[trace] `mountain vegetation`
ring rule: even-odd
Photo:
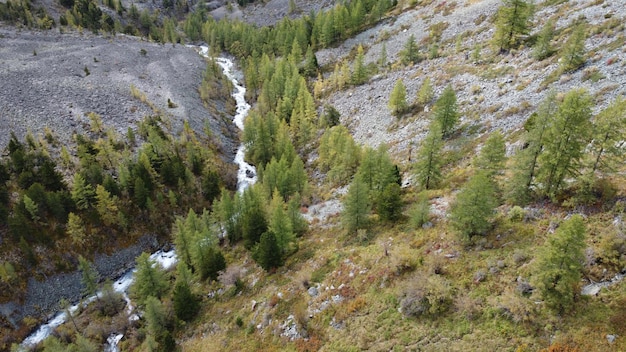
[[[0,301],[19,301],[29,280],[79,269],[84,297],[100,291],[97,301],[72,312],[63,304],[70,319],[34,350],[98,350],[111,335],[123,334],[121,351],[288,350],[292,351],[419,350],[603,351],[626,349],[626,285],[622,280],[626,264],[624,152],[626,113],[623,86],[611,84],[599,89],[593,84],[608,78],[601,72],[624,77],[624,11],[602,0],[581,4],[559,1],[490,0],[457,2],[364,0],[334,2],[317,11],[298,13],[299,1],[289,2],[289,14],[271,26],[257,26],[233,15],[217,20],[204,8],[169,2],[169,17],[125,8],[121,1],[111,3],[119,18],[110,18],[98,3],[81,1],[61,4],[68,9],[58,23],[68,31],[114,32],[125,22],[129,32],[159,42],[208,42],[211,55],[198,93],[209,111],[213,100],[232,92],[213,57],[226,53],[237,60],[251,107],[241,136],[246,160],[257,168],[258,182],[238,192],[234,166],[223,157],[209,130],[199,134],[186,123],[180,135],[172,132],[164,112],[156,109],[137,126],[129,126],[125,135],[105,124],[106,116],[88,113],[90,133],[73,135],[73,145],[60,145],[54,131],[41,135],[11,136],[0,166]],[[176,270],[164,270],[145,253],[136,258],[136,279],[129,292],[134,305],[130,308],[88,261],[97,255],[128,246],[148,232],[177,249]],[[13,26],[48,29],[45,10],[29,15],[29,0],[18,6],[10,1],[0,5],[0,18]],[[2,319],[0,349],[11,350],[42,318],[26,317],[16,326]],[[455,13],[462,15],[479,13],[466,31],[449,34]],[[373,118],[393,139],[386,142],[366,120]],[[406,21],[428,22],[422,38]],[[263,4],[238,0],[238,5],[263,11]],[[528,77],[536,71],[545,72],[535,86]],[[131,89],[138,100],[151,104],[139,91]],[[231,102],[222,113],[229,117],[235,110]],[[372,43],[371,29],[383,31]],[[599,287],[590,296],[586,288]]]

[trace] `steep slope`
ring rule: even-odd
[[[52,32],[20,32],[5,28],[0,30],[3,43],[0,53],[0,106],[4,107],[0,113],[0,129],[7,132],[0,135],[0,147],[4,149],[10,136],[8,132],[13,130],[20,139],[29,131],[35,134],[43,133],[46,127],[57,134],[63,143],[71,142],[73,132],[83,132],[89,129],[89,120],[87,114],[93,112],[100,115],[106,125],[112,127],[121,135],[125,135],[128,127],[134,127],[144,117],[160,111],[169,119],[174,132],[181,131],[185,119],[195,131],[202,132],[207,125],[227,154],[234,153],[234,130],[231,123],[221,114],[226,108],[227,98],[215,100],[210,110],[203,105],[199,91],[206,62],[196,51],[183,45],[161,45],[122,35],[112,38],[89,35],[68,34],[60,35]],[[131,87],[135,87],[135,93],[131,92]]]

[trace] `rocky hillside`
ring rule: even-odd
[[[248,58],[240,63],[247,73],[272,72],[297,79],[268,94],[262,86],[281,87],[281,81],[258,77],[250,126],[260,133],[243,133],[249,147],[282,155],[280,162],[261,153],[247,155],[265,162],[258,186],[240,197],[225,196],[211,204],[211,216],[182,215],[170,232],[178,250],[196,240],[185,252],[187,265],[159,274],[163,282],[155,298],[145,294],[142,319],[129,321],[125,308],[103,313],[102,303],[83,310],[71,324],[61,325],[51,341],[80,344],[78,334],[100,347],[109,336],[121,336],[120,350],[245,351],[402,351],[617,351],[626,349],[626,227],[625,223],[626,185],[621,135],[609,148],[615,152],[612,168],[588,170],[597,145],[588,131],[575,131],[585,136],[575,163],[568,166],[558,194],[545,191],[547,177],[538,181],[534,162],[550,165],[549,140],[535,146],[530,135],[539,120],[579,113],[570,105],[575,87],[590,104],[585,129],[595,129],[609,115],[616,116],[615,131],[626,130],[624,107],[599,114],[626,94],[626,0],[536,0],[530,29],[507,48],[494,44],[496,15],[502,0],[396,1],[371,27],[362,26],[347,40],[329,40],[315,52],[319,73],[300,79],[296,56],[269,59],[281,46],[266,42],[257,46],[269,51],[267,59]],[[122,133],[135,118],[157,109],[167,113],[174,125],[188,116],[201,129],[201,104],[188,77],[200,80],[202,60],[183,45],[159,45],[126,37],[106,38],[4,32],[19,58],[0,47],[0,72],[23,92],[35,91],[31,99],[6,88],[9,117],[24,130],[38,128],[21,111],[47,118],[38,101],[69,119],[50,122],[58,128],[88,128],[84,114],[90,110],[112,118],[108,120]],[[276,24],[285,16],[295,19],[343,1],[270,0],[239,6],[221,1],[208,1],[208,13],[216,18],[241,20],[259,26]],[[460,120],[449,134],[437,136],[439,183],[432,188],[418,179],[417,155],[433,125],[435,103],[447,87],[455,93]],[[201,35],[243,55],[256,38],[248,27],[208,21]],[[520,202],[505,192],[521,169],[519,155],[537,149],[526,190],[531,197]],[[373,190],[366,196],[355,196],[365,172],[384,174],[386,165],[393,169],[392,191]],[[580,66],[567,67],[564,52],[577,33],[583,33]],[[406,88],[406,109],[392,114],[390,96],[400,80]],[[297,195],[276,191],[268,184],[282,180],[282,191],[296,181],[309,177]],[[552,22],[548,54],[536,55],[537,44]],[[53,64],[44,64],[62,45],[76,49]],[[434,90],[423,104],[416,99],[428,78]],[[50,69],[64,85],[39,84]],[[130,94],[130,83],[146,95],[146,105]],[[226,27],[245,34],[238,41],[219,31]],[[365,220],[352,229],[349,217],[360,210]],[[541,114],[540,103],[552,95],[550,114]],[[316,108],[320,125],[303,124]],[[407,45],[413,39],[418,52],[408,61]],[[218,113],[211,130],[227,130]],[[366,78],[354,76],[362,56]],[[281,113],[292,120],[283,121],[262,125]],[[479,217],[485,228],[468,230]],[[287,90],[303,87],[287,102]],[[308,141],[306,128],[320,127]],[[350,131],[327,139],[327,131],[341,131]],[[554,121],[550,138],[560,138]],[[385,144],[390,152],[369,149]],[[383,212],[392,203],[395,217]],[[62,100],[67,89],[75,99]],[[39,97],[50,90],[53,99]],[[297,222],[301,215],[309,228]]]
[[[374,146],[384,143],[391,145],[401,163],[408,160],[407,152],[413,149],[425,135],[428,122],[428,113],[418,113],[403,121],[398,121],[390,112],[387,106],[391,92],[397,80],[402,79],[406,86],[408,101],[414,100],[421,85],[426,78],[431,78],[437,97],[446,85],[451,84],[457,94],[462,113],[461,121],[465,128],[485,133],[499,129],[509,134],[518,130],[548,92],[549,88],[564,92],[576,87],[584,87],[597,99],[596,113],[617,97],[626,94],[626,54],[622,19],[626,14],[626,1],[569,1],[563,6],[538,6],[531,35],[536,35],[549,19],[556,20],[557,35],[552,44],[556,47],[562,46],[573,23],[582,18],[587,21],[593,34],[586,39],[585,46],[589,58],[583,67],[575,72],[561,75],[549,83],[549,76],[558,70],[558,54],[544,61],[534,60],[532,48],[523,46],[504,55],[497,55],[489,43],[494,33],[493,18],[501,2],[497,0],[480,1],[432,2],[427,6],[419,6],[416,10],[406,11],[380,25],[366,31],[334,48],[323,50],[317,53],[321,65],[332,65],[346,58],[356,46],[363,45],[366,50],[366,62],[375,63],[380,59],[382,46],[386,47],[389,68],[376,75],[366,84],[331,95],[326,101],[337,108],[356,139],[362,143]],[[436,57],[408,67],[398,66],[399,54],[412,34],[418,43],[427,43],[435,27],[446,28],[438,33],[440,40]],[[425,46],[423,55],[429,55]]]
[[[184,45],[161,45],[122,35],[107,38],[90,34],[60,34],[55,31],[18,31],[5,27],[0,27],[0,36],[3,44],[0,50],[0,106],[4,107],[0,113],[0,129],[7,132],[0,135],[0,147],[5,148],[12,130],[21,139],[28,131],[43,135],[46,128],[58,135],[62,142],[69,143],[73,133],[89,130],[89,112],[99,114],[106,125],[113,128],[121,135],[125,135],[128,128],[136,128],[138,122],[148,115],[155,114],[159,111],[168,119],[175,134],[181,131],[183,123],[187,119],[194,131],[203,132],[207,124],[227,154],[234,153],[236,135],[228,118],[223,115],[228,97],[214,101],[213,110],[204,106],[199,93],[206,62],[195,50]]]

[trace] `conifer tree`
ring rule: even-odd
[[[368,78],[367,68],[365,65],[364,50],[362,46],[363,45],[359,45],[356,56],[353,71],[351,77],[351,83],[354,85],[360,85],[366,82]]]
[[[285,212],[284,206],[285,206],[282,196],[276,191],[275,191],[272,197],[269,207],[270,207],[269,230],[275,235],[277,244],[280,250],[281,255],[285,255],[289,250],[290,246],[294,244],[295,240],[295,236],[290,219]]]
[[[430,218],[430,204],[427,191],[423,191],[418,194],[415,202],[411,207],[409,212],[410,222],[413,228],[417,229],[421,228],[424,224],[428,222]]]
[[[70,238],[73,244],[80,246],[84,244],[86,240],[87,235],[85,226],[80,216],[72,212],[68,213],[68,221],[66,227],[66,231]]]
[[[343,202],[342,223],[348,233],[353,234],[358,230],[367,228],[369,220],[368,218],[371,209],[371,205],[368,186],[359,178],[357,176],[350,185],[348,192],[345,197]]]
[[[165,310],[161,301],[157,298],[153,296],[148,296],[145,301],[145,310],[144,317],[146,324],[147,332],[151,335],[158,341],[165,332],[166,316]]]
[[[503,0],[503,5],[498,9],[496,23],[496,30],[493,38],[495,45],[499,48],[501,52],[512,48],[518,41],[518,37],[526,35],[530,32],[530,24],[533,14],[533,6],[530,2],[522,0]]]
[[[499,173],[503,169],[505,160],[506,147],[503,135],[499,130],[496,130],[488,137],[479,153],[474,160],[474,165],[476,169],[484,171],[493,176]]]
[[[94,191],[91,185],[86,182],[84,177],[79,173],[75,174],[73,187],[71,193],[72,199],[75,203],[78,209],[85,210],[89,208],[92,204],[94,196]]]
[[[164,271],[159,264],[157,264],[151,259],[149,254],[144,252],[136,260],[136,267],[135,280],[131,287],[131,292],[132,294],[140,304],[145,304],[147,298],[151,296],[159,298],[166,292],[168,285]]]
[[[547,243],[538,254],[533,279],[535,285],[546,306],[560,313],[571,310],[583,269],[586,230],[582,216],[577,214],[562,223],[553,235],[549,235]]]
[[[389,156],[386,145],[382,144],[376,149],[366,147],[362,154],[361,162],[357,171],[357,176],[363,180],[371,192],[374,199],[377,199],[380,193],[391,183],[399,183],[395,173],[396,169]]]
[[[282,265],[282,255],[275,235],[272,231],[267,231],[261,235],[259,243],[254,252],[255,259],[260,266],[267,271],[269,271]]]
[[[533,53],[533,57],[538,60],[543,60],[549,57],[554,53],[554,49],[551,44],[551,42],[554,36],[555,28],[555,24],[553,20],[549,19],[539,33],[537,40],[535,44]]]
[[[199,304],[198,299],[191,291],[189,285],[185,282],[181,282],[177,281],[174,288],[172,298],[173,302],[174,310],[178,319],[185,321],[190,321],[197,313],[199,308]]]
[[[482,172],[478,172],[466,183],[458,194],[456,200],[453,204],[450,211],[450,218],[452,227],[459,233],[464,241],[469,241],[474,235],[484,235],[491,226],[491,221],[496,205],[497,207],[496,189],[488,173]]]
[[[83,256],[79,256],[79,265],[78,267],[81,272],[81,284],[83,287],[82,294],[89,296],[96,294],[98,287],[98,283],[99,275],[97,271]]]
[[[564,72],[568,72],[575,71],[584,65],[585,61],[585,55],[586,25],[582,23],[576,26],[561,50],[560,68]]]
[[[191,249],[193,246],[193,234],[187,227],[183,218],[177,217],[172,227],[173,242],[177,250],[177,254],[180,259],[180,261],[190,266],[192,265],[191,256]],[[190,209],[186,219],[188,219],[195,215],[194,209]]]
[[[613,171],[619,163],[625,152],[623,138],[626,127],[626,100],[619,97],[596,116],[593,122],[593,131],[591,147],[590,173],[594,174],[598,171]]]
[[[434,106],[434,119],[440,125],[443,137],[449,136],[456,126],[458,122],[459,116],[457,105],[457,99],[456,94],[449,84],[444,90]]]
[[[385,188],[380,194],[377,201],[376,209],[382,221],[394,221],[400,218],[402,205],[401,192],[400,184],[395,183],[389,183]]]
[[[198,270],[201,279],[217,280],[220,271],[226,269],[227,264],[221,250],[215,245],[204,243],[200,239],[193,251],[194,265]]]
[[[441,179],[442,154],[443,143],[441,129],[440,125],[437,123],[431,123],[429,132],[426,137],[422,142],[414,168],[417,179],[422,188],[427,189],[425,190],[436,188]]]
[[[414,34],[411,34],[405,43],[403,49],[400,53],[400,59],[403,65],[408,65],[418,63],[420,60],[420,55],[418,47],[415,38]]]
[[[308,222],[304,218],[300,212],[301,202],[301,198],[299,193],[295,193],[289,200],[287,206],[287,215],[292,226],[293,232],[298,236],[303,235],[307,231],[308,227]]]
[[[397,117],[399,117],[407,110],[408,106],[406,98],[406,89],[402,80],[403,79],[398,79],[390,96],[388,106],[391,111],[391,114]]]
[[[97,185],[95,194],[96,202],[95,207],[99,215],[101,220],[105,226],[110,226],[116,223],[119,217],[119,211],[117,205],[117,197],[111,196],[110,192],[105,189],[103,185]]]
[[[420,107],[424,107],[429,104],[433,100],[434,96],[434,92],[430,78],[426,77],[423,82],[417,94],[417,103]]]
[[[538,177],[543,185],[543,193],[553,199],[563,187],[566,179],[578,175],[580,168],[584,149],[589,141],[591,130],[591,123],[590,123],[592,100],[588,93],[583,89],[575,89],[566,93],[563,101],[559,106],[558,112],[546,132],[546,142],[544,146],[544,151],[539,157],[540,167]]]
[[[264,204],[265,198],[262,193],[261,187],[255,186],[246,189],[243,193],[240,217],[242,233],[242,237],[246,248],[251,249],[259,240],[262,234],[267,231],[268,224],[267,223]]]
[[[303,69],[303,74],[306,76],[311,77],[315,77],[318,71],[319,66],[318,63],[315,53],[313,51],[312,47],[309,45],[306,52],[305,57],[305,61]]]
[[[546,143],[546,132],[558,110],[556,98],[556,91],[550,90],[545,98],[540,104],[536,113],[533,114],[526,123],[527,132],[525,138],[527,147],[519,151],[513,158],[513,174],[505,189],[506,197],[512,204],[524,205],[531,199],[531,190],[538,166],[538,159],[543,150],[544,143]]]

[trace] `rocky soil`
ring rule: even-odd
[[[515,50],[504,56],[495,56],[487,44],[493,34],[493,27],[489,20],[497,10],[500,0],[460,0],[448,15],[440,8],[444,2],[435,1],[430,5],[405,12],[392,20],[387,20],[336,47],[322,50],[317,53],[319,65],[332,65],[346,58],[354,47],[362,44],[366,50],[366,62],[377,62],[384,43],[390,65],[398,60],[399,54],[410,35],[414,35],[418,44],[428,37],[431,25],[444,22],[448,27],[442,32],[439,58],[422,61],[414,66],[390,70],[373,76],[368,83],[333,94],[324,102],[334,106],[342,115],[341,121],[350,128],[356,141],[362,144],[374,146],[384,143],[389,145],[398,162],[405,164],[410,161],[410,153],[418,148],[430,121],[429,114],[425,111],[398,121],[387,107],[390,94],[397,80],[402,79],[407,89],[407,100],[411,103],[425,78],[430,77],[434,84],[436,97],[449,83],[455,89],[462,115],[460,124],[483,133],[498,129],[508,132],[518,129],[548,92],[541,84],[551,73],[558,69],[558,55],[542,62],[537,62],[531,57],[532,49]],[[608,45],[626,34],[622,32],[607,31],[587,37],[586,46],[588,59],[584,67],[573,73],[563,75],[551,86],[559,93],[580,87],[587,89],[596,99],[599,111],[616,97],[626,93],[626,43],[619,44],[617,49],[607,49]],[[568,16],[557,16],[555,7],[540,9],[535,15],[533,34],[539,31],[547,19],[553,16],[557,18],[557,30],[566,28],[582,15],[590,25],[598,25],[610,18],[623,20],[626,15],[626,0],[591,3],[584,1],[570,1]],[[481,60],[472,60],[471,54],[476,46],[481,47]],[[472,33],[457,46],[456,38],[464,33]],[[594,82],[589,76],[596,70],[600,79]],[[564,36],[553,45],[558,48],[568,36]],[[429,54],[422,48],[422,55]]]
[[[204,60],[194,49],[181,45],[161,45],[122,35],[110,38],[85,34],[60,34],[54,31],[42,32],[17,31],[12,29],[0,27],[0,105],[0,150],[5,147],[11,130],[20,138],[28,131],[41,134],[46,126],[56,133],[63,144],[71,141],[72,134],[89,128],[89,119],[85,116],[92,111],[100,115],[107,126],[112,126],[119,134],[125,134],[128,127],[133,127],[145,116],[155,113],[154,109],[161,110],[170,121],[174,131],[180,130],[184,120],[189,120],[191,127],[201,133],[207,123],[227,152],[234,151],[235,143],[223,134],[231,135],[234,128],[227,117],[211,115],[201,102],[198,90],[206,64]],[[131,85],[146,96],[152,107],[131,96]],[[175,108],[168,107],[168,98],[175,104]],[[218,102],[218,111],[222,110],[223,102]]]

